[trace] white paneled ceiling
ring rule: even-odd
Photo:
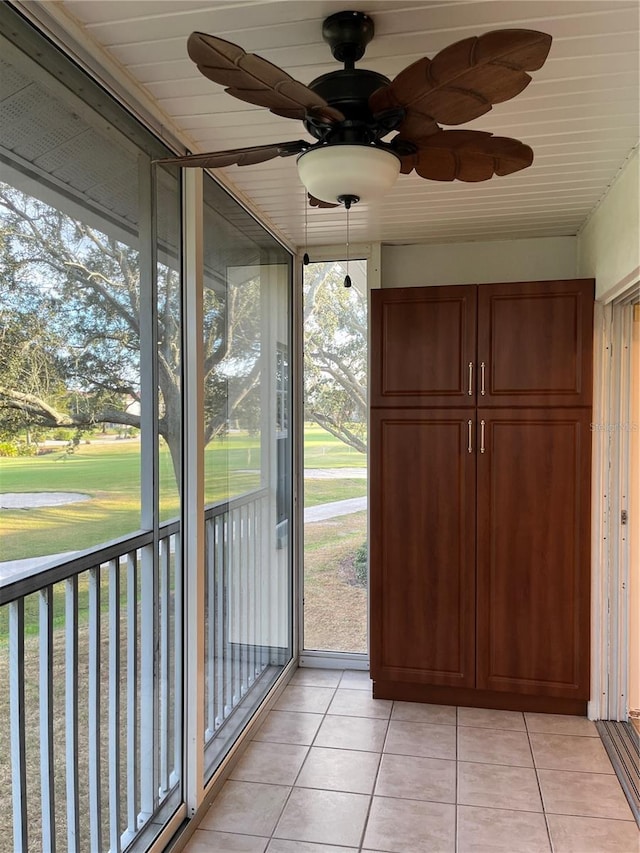
[[[371,0],[366,4],[329,0],[288,0],[277,2],[196,2],[192,0],[57,0],[58,17],[80,25],[89,45],[97,43],[145,89],[168,122],[193,151],[207,151],[308,137],[300,122],[285,119],[226,95],[221,87],[202,77],[186,54],[186,39],[193,30],[213,33],[264,57],[305,83],[338,67],[320,33],[325,16],[346,8],[368,12],[375,22],[376,34],[359,66],[393,77],[405,66],[424,55],[432,56],[451,42],[508,26],[549,32],[554,39],[547,62],[523,93],[464,126],[520,139],[535,149],[534,165],[520,173],[475,184],[430,182],[413,175],[401,175],[395,188],[379,203],[355,205],[351,213],[351,241],[412,242],[491,239],[575,234],[606,191],[639,140],[639,5],[637,0],[481,0],[470,2],[422,2]],[[226,168],[226,176],[294,246],[305,244],[305,198],[292,157],[252,166]],[[308,209],[308,244],[340,243],[344,240],[344,211]]]

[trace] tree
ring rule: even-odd
[[[0,183],[0,433],[14,435],[28,427],[86,429],[100,423],[140,428],[140,294],[138,252],[134,247],[16,189]],[[366,450],[366,301],[356,287],[346,291],[342,285],[344,274],[336,264],[308,266],[311,273],[305,288],[305,367],[308,416],[359,451]],[[222,270],[206,269],[207,281],[204,297],[204,320],[205,442],[224,433],[230,422],[240,417],[244,425],[255,429],[260,422],[261,338],[260,280],[255,278],[229,283]],[[167,443],[177,477],[181,460],[180,285],[178,268],[168,260],[157,269],[158,306],[157,351],[160,434]]]
[[[138,253],[134,248],[10,187],[0,184],[0,382],[0,422],[16,428],[31,424],[81,428],[104,422],[140,428],[139,407],[130,404],[140,402],[140,299]],[[240,285],[206,289],[204,341],[205,359],[205,441],[225,431],[229,416],[246,400],[260,379],[257,282],[248,281]],[[178,271],[169,265],[158,265],[158,342],[159,430],[169,448],[177,476],[180,469],[180,295]],[[229,393],[228,371],[235,377]]]
[[[307,417],[359,452],[366,452],[367,396],[367,296],[356,287],[344,288],[345,271],[339,263],[309,264],[305,269],[304,300],[304,348],[305,412]]]

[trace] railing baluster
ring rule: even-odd
[[[239,699],[247,692],[247,670],[248,666],[247,653],[247,614],[249,610],[248,606],[247,585],[247,506],[241,506],[238,512],[238,522],[240,529],[238,548],[239,555],[238,560],[238,614],[239,618],[237,642],[240,659],[240,684]]]
[[[153,545],[143,547],[141,555],[141,642],[140,713],[141,717],[140,734],[140,776],[141,810],[138,823],[139,827],[152,817],[155,806],[158,788],[157,783],[156,735],[157,727],[157,697],[154,675],[156,645],[155,614],[156,593]]]
[[[24,597],[9,603],[9,651],[10,695],[10,722],[14,845],[14,850],[18,853],[28,849],[27,794],[25,726],[24,665]]]
[[[262,672],[268,664],[269,630],[269,592],[268,585],[263,584],[263,577],[264,569],[262,557],[264,553],[264,539],[263,535],[264,527],[264,515],[267,509],[268,503],[263,499],[258,499],[257,503],[258,509],[258,516],[257,521],[258,529],[257,533],[258,551],[261,556],[259,572],[259,587],[262,591],[260,605],[260,637],[261,655],[260,660],[261,666],[260,668]]]
[[[160,783],[164,794],[175,788],[182,775],[183,596],[178,525],[174,521],[161,529],[157,557],[150,534],[139,534],[2,587],[2,613],[7,615],[8,701],[12,807],[13,849],[18,853],[29,850],[29,835],[38,834],[37,849],[54,853],[57,847],[76,853],[83,849],[117,853],[130,846],[151,819],[146,841],[162,824],[167,810],[160,809]],[[25,681],[29,681],[25,631],[25,599],[32,594],[37,605],[38,694],[35,767],[28,767]],[[56,629],[54,617],[62,616],[54,606],[60,596],[65,621]],[[55,671],[64,664],[64,682],[58,682]],[[37,807],[30,801],[39,784],[40,789]],[[28,818],[39,812],[38,820],[30,830]],[[54,741],[54,732],[63,726],[64,734]],[[102,605],[107,603],[108,592],[108,614],[102,617]],[[126,583],[126,603],[119,601]],[[125,771],[127,775],[126,800],[123,787]],[[171,799],[168,806],[173,811],[176,801]],[[127,671],[125,685],[123,669],[125,659]],[[108,582],[108,591],[102,589],[102,581]],[[108,638],[108,652],[101,649]],[[84,795],[88,808],[81,809]]]
[[[66,770],[67,828],[67,844],[70,853],[78,853],[80,845],[79,824],[78,757],[78,577],[74,576],[65,581],[65,706]]]
[[[224,536],[225,522],[224,515],[220,515],[214,518],[215,526],[215,549],[213,581],[215,589],[215,617],[214,650],[216,665],[216,728],[224,721],[224,704],[225,690],[224,667],[224,567],[225,559]]]
[[[130,839],[136,834],[139,793],[139,784],[137,771],[138,733],[137,695],[138,663],[137,655],[138,641],[138,626],[137,557],[135,551],[127,553],[127,834]]]
[[[233,561],[233,574],[232,578],[233,588],[233,609],[234,613],[233,620],[232,644],[233,666],[233,706],[239,701],[242,695],[241,686],[241,662],[240,655],[241,647],[240,642],[241,608],[242,603],[240,569],[241,563],[241,508],[232,510],[233,524],[233,547],[232,551]]]
[[[53,587],[47,586],[39,592],[39,693],[40,739],[41,795],[42,829],[42,839],[43,849],[54,853],[56,844],[55,827],[53,713],[53,669],[52,665],[53,639]]]
[[[180,533],[176,533],[173,537],[174,571],[174,666],[175,670],[174,681],[174,752],[172,785],[182,776],[182,742],[183,738],[181,689],[183,674],[183,595]]]
[[[245,634],[245,656],[247,660],[247,677],[244,688],[247,693],[255,678],[255,674],[253,670],[253,602],[256,591],[253,585],[253,516],[251,503],[245,507],[245,536],[246,540],[245,553],[246,562],[244,595],[247,601],[247,610]]]
[[[109,768],[109,821],[110,853],[120,853],[121,848],[120,827],[120,569],[119,560],[115,559],[108,563],[109,581],[109,736],[108,742]]]
[[[160,626],[159,624],[160,646],[159,676],[160,680],[159,690],[160,710],[159,718],[160,754],[160,795],[162,799],[169,790],[168,745],[169,695],[169,629],[170,625],[169,606],[169,551],[167,539],[161,539],[159,545],[160,550],[159,559]]]
[[[231,599],[233,594],[232,583],[232,564],[233,545],[232,514],[229,510],[226,514],[224,529],[224,560],[222,572],[223,582],[223,633],[222,644],[217,653],[223,655],[225,671],[224,712],[223,721],[234,706],[233,693],[233,675],[231,651]]]
[[[250,542],[249,546],[250,562],[249,586],[252,598],[251,607],[250,650],[250,683],[255,682],[258,673],[257,660],[257,623],[260,606],[260,589],[257,576],[256,506],[253,501],[249,506],[250,532]]]
[[[88,596],[89,618],[88,725],[89,779],[90,849],[97,851],[102,849],[101,826],[100,718],[101,714],[100,689],[100,649],[101,645],[100,624],[100,567],[89,569],[89,592]]]
[[[215,519],[207,519],[205,523],[206,537],[206,571],[205,578],[207,602],[205,632],[206,641],[205,656],[205,664],[207,669],[206,718],[205,740],[208,741],[215,731],[215,699],[216,691],[215,668],[215,597],[216,589],[215,564],[216,559],[215,542]]]

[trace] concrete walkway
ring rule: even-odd
[[[304,468],[304,479],[367,479],[367,469],[360,467],[352,467],[350,468],[338,468],[322,469]]]
[[[305,508],[304,513],[304,522],[309,523],[321,521],[361,511],[366,510],[367,506],[367,496],[363,497],[341,500],[318,505],[313,507]]]
[[[0,587],[11,582],[20,580],[46,568],[50,568],[62,562],[72,556],[76,552],[66,552],[62,553],[22,559],[9,561],[0,562]]]

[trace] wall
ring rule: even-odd
[[[394,287],[462,284],[496,282],[564,279],[577,277],[577,242],[575,237],[561,237],[525,239],[501,241],[410,245],[402,246],[392,245],[382,246],[382,287]]]
[[[578,277],[596,277],[596,298],[608,301],[629,285],[640,278],[640,192],[639,153],[637,148],[602,200],[581,229],[578,236]]]

